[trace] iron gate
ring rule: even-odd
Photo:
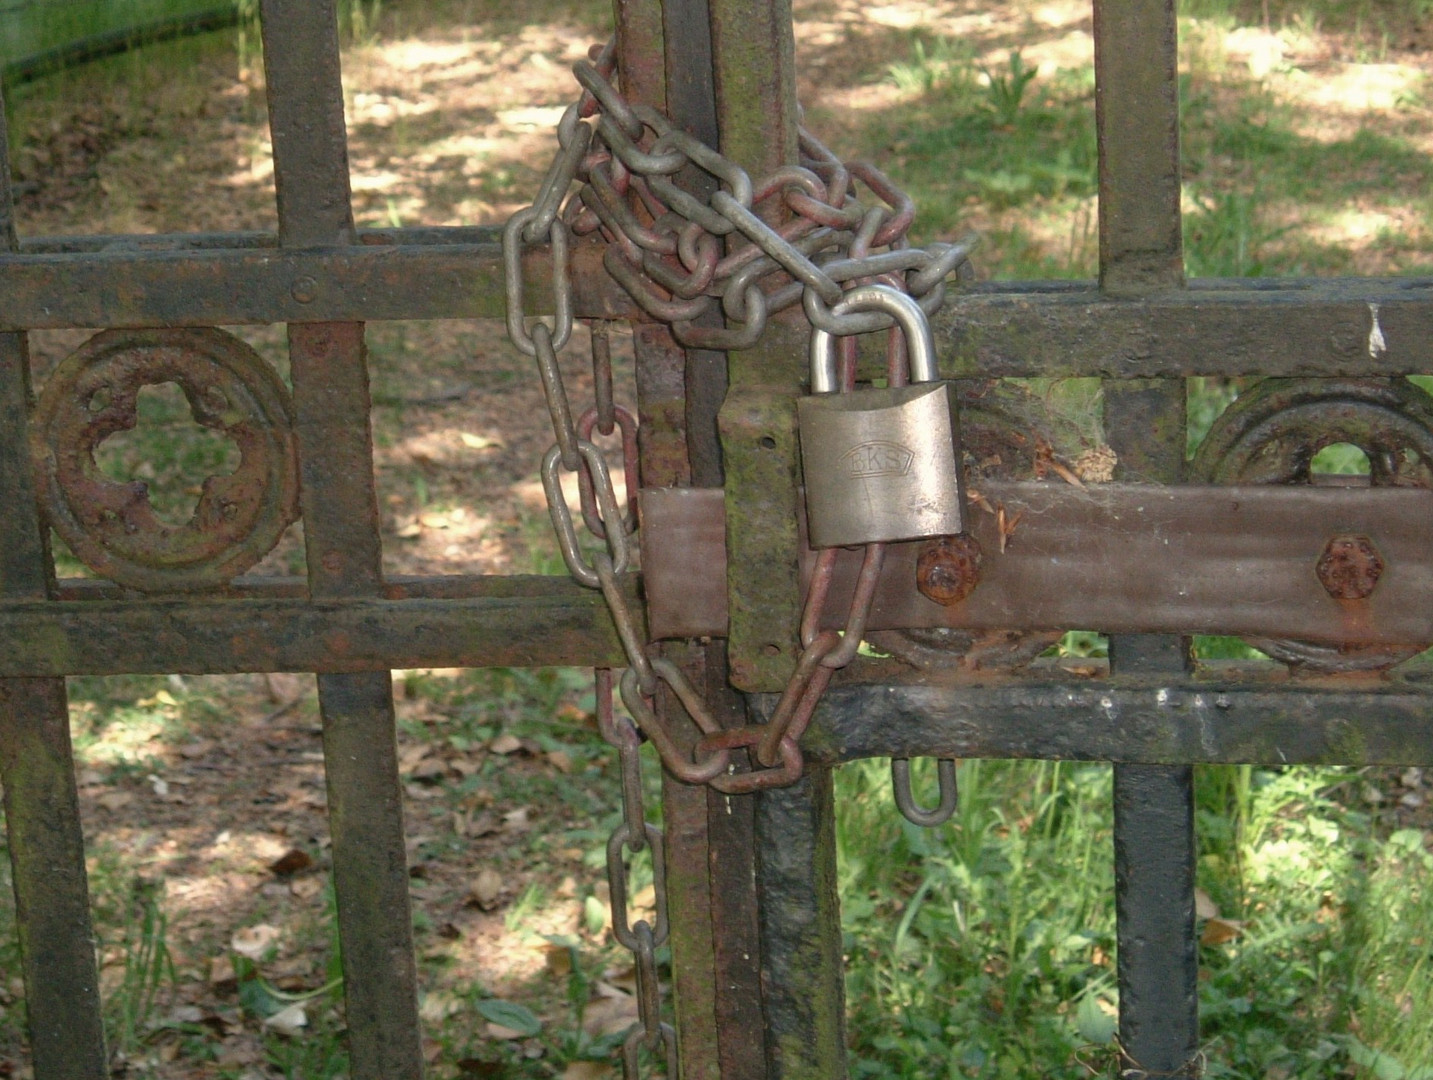
[[[936,326],[944,376],[968,380],[1026,376],[1097,376],[1104,380],[1106,438],[1118,457],[1117,482],[1087,491],[1010,481],[982,486],[1009,516],[976,519],[988,562],[968,602],[940,610],[915,596],[913,552],[896,552],[879,585],[872,630],[917,627],[1007,642],[1011,631],[1089,627],[1111,632],[1110,669],[1094,677],[1021,665],[1018,647],[975,660],[969,646],[933,663],[916,641],[905,660],[860,658],[829,693],[802,742],[809,768],[796,785],[734,796],[665,779],[664,803],[676,1012],[685,1078],[834,1078],[846,1074],[830,767],[861,756],[1040,757],[1114,761],[1120,1039],[1130,1076],[1197,1074],[1192,765],[1199,762],[1433,764],[1428,684],[1393,667],[1431,641],[1427,406],[1399,377],[1433,369],[1433,298],[1425,281],[1183,281],[1174,9],[1171,0],[1096,0],[1100,230],[1100,283],[969,286],[944,307]],[[600,595],[560,580],[526,577],[383,580],[372,469],[364,322],[502,316],[497,234],[487,228],[356,230],[351,216],[334,0],[263,0],[262,16],[280,227],[274,235],[16,240],[4,144],[0,144],[0,506],[0,751],[36,1077],[107,1076],[63,677],[88,673],[318,672],[354,1077],[418,1077],[421,1055],[389,668],[623,663],[623,651]],[[793,402],[804,382],[806,322],[775,319],[757,345],[728,353],[683,348],[602,272],[600,246],[573,251],[575,315],[634,323],[645,488],[692,488],[675,514],[710,568],[677,605],[663,603],[660,509],[648,515],[647,589],[651,630],[728,727],[769,715],[795,661],[802,590]],[[780,0],[625,0],[616,5],[622,89],[758,176],[797,160],[791,5]],[[189,527],[159,530],[132,495],[85,472],[84,459],[142,384],[172,380],[244,449],[243,466],[228,483],[208,485]],[[1278,375],[1225,424],[1198,466],[1204,485],[1183,486],[1187,376]],[[107,328],[60,370],[36,408],[29,385],[25,332],[45,328]],[[1283,662],[1256,673],[1192,666],[1186,634],[1214,632],[1255,637]],[[1359,443],[1373,461],[1375,486],[1334,490],[1303,485],[1313,452],[1334,440]],[[233,342],[214,325],[288,323],[293,392]],[[306,581],[242,576],[295,516],[305,523]],[[54,525],[107,581],[56,580],[46,538]],[[697,738],[677,702],[664,693],[658,703],[679,739]],[[535,249],[523,263],[534,284],[551,272],[548,253]],[[1005,527],[1023,513],[1020,541],[1005,552]]]

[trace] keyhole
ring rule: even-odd
[[[111,436],[96,449],[95,458],[103,475],[117,482],[141,481],[147,484],[150,504],[159,520],[176,527],[192,520],[205,478],[232,474],[240,463],[240,452],[233,440],[195,422],[187,397],[175,382],[142,386],[137,399],[137,421],[134,427]]]

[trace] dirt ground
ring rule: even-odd
[[[103,982],[111,996],[135,990],[136,910],[162,910],[173,977],[115,1061],[131,1076],[195,1077],[330,1076],[338,1066],[324,1057],[340,1024],[330,995],[331,919],[320,729],[311,679],[296,677],[74,680],[81,799],[100,914]],[[602,956],[601,890],[592,857],[617,795],[610,760],[591,734],[591,696],[575,677],[397,673],[400,736],[430,1059],[437,1075],[602,1077],[603,1069],[471,1016],[472,988],[530,1001],[546,1020],[563,1015],[571,958],[555,935]],[[567,68],[606,32],[595,14],[558,7],[541,26],[456,16],[464,4],[392,5],[373,36],[345,53],[355,213],[361,226],[499,223],[530,196],[553,144],[553,126],[575,89]],[[12,102],[19,227],[23,236],[274,229],[272,166],[259,69],[230,46],[184,44],[118,62],[124,79],[74,76],[68,92],[29,90]],[[550,439],[537,376],[491,323],[373,325],[376,463],[388,573],[558,572],[535,467]],[[799,2],[802,90],[810,122],[840,151],[868,147],[871,118],[899,104],[900,90],[882,76],[893,55],[907,55],[912,28],[967,37],[992,54],[1019,44],[1050,70],[1089,62],[1089,7],[1063,0],[986,10],[965,2]],[[274,990],[312,996],[302,1029],[261,1023],[240,993],[246,958]],[[592,1039],[631,1018],[630,977],[615,958],[595,976],[585,1026]],[[200,479],[181,468],[146,477],[144,459],[154,443],[137,440],[115,460],[158,486],[189,492]],[[9,1042],[0,1075],[26,1076],[15,977],[3,996]],[[86,337],[81,331],[34,334],[37,379]],[[1387,85],[1428,66],[1427,41],[1414,34],[1384,64]],[[1326,77],[1357,66],[1320,37],[1304,58]],[[564,360],[575,401],[591,395],[582,335]],[[283,328],[239,328],[238,333],[283,368]],[[295,530],[259,570],[301,572],[301,539]],[[193,426],[160,411],[163,437],[194,438]],[[619,400],[631,400],[630,367],[618,342]],[[166,57],[184,62],[183,75],[165,72]],[[1419,777],[1404,792],[1421,801]]]

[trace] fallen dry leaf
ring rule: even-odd
[[[211,959],[209,967],[209,982],[214,989],[221,991],[233,989],[237,984],[237,978],[231,957],[224,953]]]
[[[293,673],[277,672],[264,674],[266,689],[271,702],[281,705],[295,701],[302,696],[310,684],[310,677]]]
[[[523,748],[522,741],[510,733],[503,733],[492,740],[488,747],[491,752],[500,755],[509,755]]]
[[[291,848],[276,860],[269,864],[269,870],[277,876],[290,876],[313,865],[313,858],[305,851],[298,848]]]
[[[579,1060],[570,1062],[562,1073],[561,1080],[612,1080],[615,1074],[610,1066],[600,1062]]]
[[[1220,918],[1210,918],[1205,923],[1200,939],[1201,944],[1213,946],[1222,944],[1235,939],[1242,933],[1243,922],[1239,921]]]
[[[494,910],[498,905],[503,886],[503,877],[490,867],[485,867],[477,876],[469,891],[469,902],[486,911]]]
[[[621,1033],[639,1018],[639,1009],[635,997],[625,994],[614,996],[600,996],[590,1002],[583,1014],[583,1029],[591,1038],[600,1038]]]
[[[297,1036],[308,1023],[306,1012],[302,1004],[295,1003],[266,1018],[263,1022],[263,1026],[280,1034],[291,1037]]]
[[[134,800],[133,793],[126,791],[111,791],[97,797],[96,802],[105,809],[112,811],[116,811],[126,806]]]
[[[489,1038],[506,1041],[515,1041],[525,1037],[524,1033],[493,1022],[487,1022],[486,1027],[486,1032]]]
[[[289,887],[290,893],[300,899],[311,899],[319,894],[323,888],[323,884],[317,877],[309,876],[308,877],[296,878],[290,882]]]
[[[528,807],[522,807],[502,814],[506,828],[515,831],[526,831],[530,826]]]
[[[435,783],[442,779],[448,773],[448,765],[440,759],[431,756],[419,762],[412,771],[411,775],[413,780],[426,783]]]
[[[564,977],[572,972],[572,956],[571,949],[566,946],[548,944],[544,946],[545,964],[547,971],[554,976]]]
[[[235,931],[231,939],[231,947],[234,952],[255,961],[261,960],[263,956],[278,940],[282,932],[273,925],[261,923],[250,927],[246,927]]]
[[[1201,888],[1195,888],[1195,902],[1196,916],[1201,919],[1219,918],[1219,911],[1218,907],[1206,891]]]
[[[205,757],[217,747],[217,741],[210,739],[201,739],[182,746],[179,751],[180,755],[187,760],[195,760]]]
[[[546,756],[548,762],[560,772],[564,774],[570,774],[574,767],[572,759],[570,755],[563,751],[550,751]]]

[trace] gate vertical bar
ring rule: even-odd
[[[90,911],[82,827],[79,813],[65,682],[62,678],[17,678],[0,681],[0,764],[34,1071],[38,1080],[98,1080],[108,1074]],[[0,334],[0,507],[0,597],[6,600],[45,599],[54,591],[47,531],[39,516],[29,453],[28,422],[31,395],[27,338],[23,333]],[[0,252],[17,251],[4,101],[0,95]]]
[[[663,802],[675,1010],[683,1078],[692,1080],[759,1080],[766,1075],[764,1047],[751,1033],[762,1030],[754,868],[754,796],[727,798],[700,785],[686,785],[663,773]],[[726,391],[726,354],[682,348],[663,324],[643,322],[633,328],[641,426],[642,478],[647,486],[722,486],[723,473],[716,418]],[[623,90],[629,99],[661,108],[676,126],[714,147],[718,141],[711,56],[709,11],[705,0],[616,0],[618,50]],[[664,646],[665,657],[681,666],[720,723],[734,727],[746,722],[744,704],[728,683],[724,641]],[[656,703],[681,746],[693,746],[699,733],[672,693],[661,691]],[[690,167],[674,179],[703,198],[714,189],[709,175]]]
[[[774,1080],[838,1080],[846,1075],[843,980],[831,770],[814,767],[797,785],[758,794],[755,813],[756,884],[759,909],[762,997],[766,1028],[766,1075]],[[742,527],[753,504],[770,500],[795,503],[795,458],[772,465],[781,450],[765,449],[753,430],[770,417],[767,409],[792,410],[792,386],[765,386],[766,351],[776,347],[766,343],[728,358],[732,392],[720,417],[727,468],[728,541],[733,648],[751,651],[753,627],[775,608],[790,606],[792,632],[799,617],[799,591],[794,580],[795,537],[792,531],[789,563],[768,558],[773,536],[754,536]],[[717,127],[722,152],[757,178],[798,160],[793,26],[790,0],[709,0]],[[765,637],[754,649],[772,658],[772,670],[794,661],[794,653]],[[764,612],[753,621],[741,598],[761,595]],[[773,219],[782,212],[779,199],[757,210]],[[779,481],[765,490],[766,470],[781,469]],[[777,439],[778,446],[795,447],[792,441]]]
[[[679,1066],[683,1080],[718,1080],[720,1075],[714,940],[714,894],[711,881],[707,796],[704,786],[681,783],[664,770],[662,774],[662,802],[674,1016],[678,1037]],[[639,440],[642,482],[648,486],[689,486],[692,482],[689,439],[684,420],[686,354],[665,325],[641,321],[633,325],[633,345],[640,420]],[[615,0],[618,64],[623,92],[628,100],[667,112],[665,6],[660,0]],[[654,699],[658,715],[685,753],[694,748],[700,732],[675,695],[663,685]],[[663,645],[663,656],[680,667],[694,686],[706,689],[707,651],[697,646]]]
[[[708,788],[705,793],[717,1056],[710,1074],[725,1080],[763,1080],[767,1075],[765,1046],[751,1035],[765,1026],[761,987],[761,948],[756,885],[756,795],[729,796]],[[663,5],[667,107],[672,121],[708,145],[721,148],[721,129],[718,122],[711,8],[707,0],[665,0]],[[726,481],[717,419],[728,387],[727,355],[719,351],[686,349],[683,381],[685,392],[684,416],[688,459],[694,486],[720,487]],[[700,655],[704,694],[722,725],[733,728],[747,722],[743,701],[730,684],[725,640],[694,647]],[[704,199],[715,189],[714,179],[693,168],[676,179]]]
[[[416,1080],[422,1073],[416,978],[390,672],[319,676],[333,857],[353,1077],[359,1080]],[[363,323],[288,325],[310,594],[316,598],[354,598],[378,593],[382,580]],[[268,100],[274,154],[281,247],[321,247],[354,243],[335,0],[262,0],[261,11]]]
[[[1099,179],[1101,289],[1115,295],[1133,297],[1183,286],[1177,61],[1177,24],[1174,0],[1096,0],[1094,8]],[[1116,765],[1114,769],[1114,832],[1121,1044],[1128,1067],[1169,1074],[1191,1068],[1198,1046],[1197,967],[1194,914],[1193,770],[1188,766]],[[1119,480],[1178,483],[1184,460],[1186,392],[1182,379],[1105,381],[1105,434],[1119,457]],[[1114,636],[1110,648],[1112,671],[1178,674],[1187,666],[1188,644],[1178,637]]]

